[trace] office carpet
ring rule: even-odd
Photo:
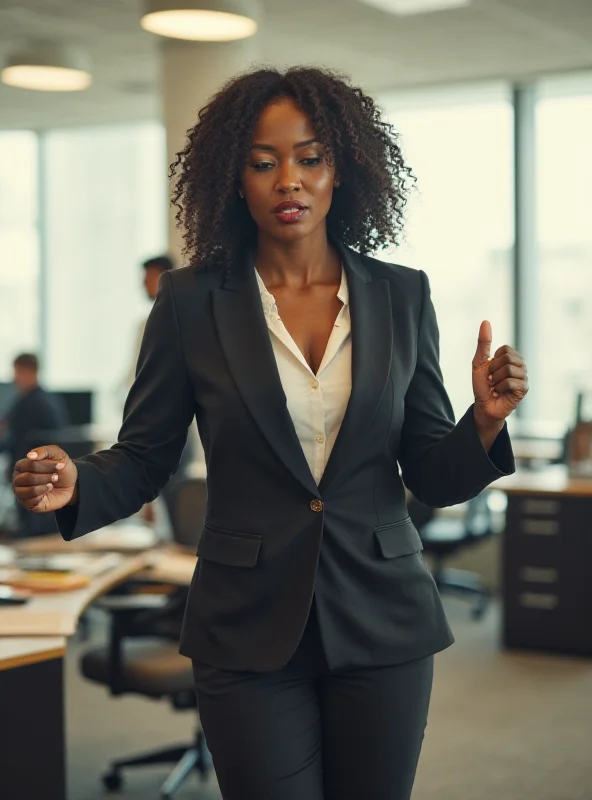
[[[493,608],[480,624],[469,620],[465,603],[446,600],[447,609],[458,643],[437,658],[436,676],[431,713],[413,800],[592,800],[592,661],[537,654],[505,654],[498,647],[499,613]],[[83,681],[77,674],[77,658],[87,644],[75,641],[69,651],[67,668],[69,800],[96,800],[107,797],[98,779],[110,758],[190,739],[193,719],[190,712],[176,713],[164,703],[132,698],[110,699],[102,688]],[[122,800],[157,800],[159,785],[168,772],[164,767],[129,769],[123,791],[112,797]],[[220,800],[214,778],[203,787],[193,775],[177,796],[179,800]],[[94,626],[93,639],[105,635],[100,624]]]

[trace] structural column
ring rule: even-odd
[[[520,418],[536,417],[536,407],[541,388],[537,377],[541,374],[541,364],[535,365],[539,356],[537,343],[539,295],[537,215],[536,120],[536,90],[534,85],[515,86],[513,93],[514,119],[514,188],[515,210],[514,285],[514,343],[528,365],[532,365],[529,393],[516,412]]]
[[[228,79],[252,66],[258,59],[258,35],[249,39],[236,42],[212,43],[198,43],[174,40],[164,40],[162,47],[162,82],[163,116],[166,129],[167,147],[167,161],[170,165],[175,159],[175,154],[185,146],[187,130],[195,124],[198,112]],[[181,264],[181,233],[176,227],[174,216],[175,209],[171,208],[169,214],[169,249],[172,256]]]

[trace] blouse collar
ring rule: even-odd
[[[280,318],[275,299],[272,293],[268,291],[261,277],[255,268],[255,273],[260,294],[265,318],[268,323],[274,323],[280,320]],[[346,308],[349,304],[349,294],[345,270],[342,264],[341,271],[341,282],[337,293],[337,297]]]

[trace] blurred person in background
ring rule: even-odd
[[[175,269],[175,262],[168,256],[163,254],[149,258],[142,263],[143,275],[143,284],[147,297],[153,303],[157,295],[159,282],[161,275],[165,272]],[[127,375],[126,384],[126,394],[133,383],[135,379],[136,368],[147,319],[143,319],[138,326],[129,370]]]
[[[159,281],[163,272],[175,269],[175,263],[168,255],[159,255],[145,260],[142,265],[144,272],[144,287],[149,298],[153,302],[156,298],[158,291]]]
[[[2,435],[0,441],[2,449],[8,452],[11,460],[10,467],[11,474],[15,462],[24,457],[31,445],[31,433],[39,431],[43,434],[50,433],[64,427],[67,423],[66,411],[59,399],[44,389],[39,383],[39,361],[37,355],[30,353],[21,353],[13,360],[13,380],[17,393],[16,397],[2,421]]]
[[[17,392],[16,397],[0,423],[0,448],[8,454],[9,460],[7,471],[9,481],[12,476],[14,464],[25,456],[28,450],[39,437],[48,437],[67,425],[67,413],[59,399],[44,389],[39,383],[39,361],[36,355],[31,353],[21,353],[13,360],[13,382]],[[35,520],[19,506],[18,520],[20,533],[30,535],[57,531],[57,526],[52,518]]]

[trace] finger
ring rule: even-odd
[[[489,370],[490,374],[500,369],[506,365],[511,365],[525,369],[525,364],[522,358],[517,354],[505,353],[499,356],[495,356],[489,363]]]
[[[14,475],[12,483],[13,483],[13,487],[22,487],[38,485],[46,485],[48,482],[48,478],[53,483],[57,483],[59,476],[56,472],[50,475],[41,473],[19,473]]]
[[[490,373],[489,377],[491,385],[495,386],[506,378],[515,378],[523,380],[526,376],[524,367],[510,364],[502,367],[494,372]]]
[[[494,358],[504,354],[507,353],[514,353],[518,352],[516,351],[508,345],[506,344],[501,346],[496,350],[494,354]]]
[[[521,355],[517,350],[506,344],[498,348],[494,354],[494,358],[507,353],[515,356],[522,360],[524,360]]]
[[[40,485],[23,487],[16,487],[14,490],[14,494],[20,502],[42,497],[52,491],[54,486],[50,483]]]
[[[475,368],[485,363],[489,360],[490,356],[492,340],[492,329],[489,321],[485,320],[480,325],[478,341],[477,347],[473,361],[473,367]]]
[[[35,513],[44,513],[48,510],[47,506],[46,495],[44,495],[39,498],[27,501],[22,502],[21,504],[27,511]]]
[[[40,447],[34,448],[27,453],[27,458],[32,460],[39,461],[46,459],[51,459],[56,461],[60,461],[67,457],[62,449],[55,445],[46,445]]]
[[[495,391],[499,394],[507,394],[511,393],[520,394],[526,394],[528,387],[526,381],[512,378],[508,378],[498,383],[495,387]]]
[[[45,499],[45,495],[35,500],[27,501],[20,504],[28,511],[31,512],[35,512],[42,509],[44,505]]]
[[[26,473],[47,474],[53,473],[58,470],[58,466],[55,462],[47,460],[37,461],[29,459],[24,459],[16,462],[13,475]]]

